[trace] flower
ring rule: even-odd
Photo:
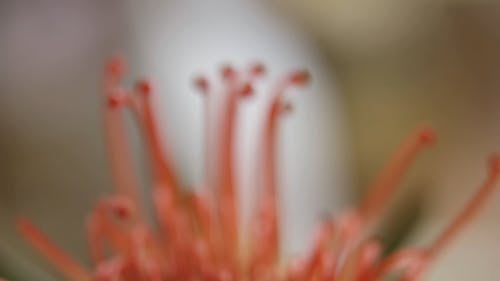
[[[280,230],[276,176],[276,141],[280,119],[292,106],[284,100],[283,96],[287,88],[305,86],[310,79],[306,71],[291,72],[276,84],[268,106],[260,144],[257,187],[259,195],[250,224],[250,231],[242,232],[236,185],[234,137],[240,100],[254,93],[253,82],[265,73],[265,66],[256,63],[246,73],[227,66],[222,69],[221,77],[225,102],[220,111],[216,145],[205,149],[216,151],[216,159],[206,159],[210,170],[203,185],[207,188],[200,191],[187,191],[183,189],[175,172],[169,152],[160,140],[150,97],[154,90],[147,80],[139,81],[133,91],[122,88],[121,83],[125,70],[124,62],[117,57],[110,60],[105,71],[104,92],[106,98],[105,117],[106,134],[116,194],[100,200],[90,214],[87,223],[89,251],[95,266],[93,270],[89,270],[66,254],[27,219],[18,219],[18,227],[23,236],[51,262],[69,281],[100,281],[115,280],[132,281],[191,280],[237,281],[242,280],[283,280],[292,281],[315,280],[374,281],[396,274],[401,281],[419,280],[424,272],[441,251],[472,218],[494,190],[500,174],[500,157],[492,155],[487,179],[463,210],[428,247],[402,249],[388,256],[381,255],[381,241],[371,235],[371,230],[380,218],[397,185],[413,161],[422,150],[435,142],[435,135],[431,128],[418,128],[403,143],[369,189],[368,194],[357,207],[344,212],[334,218],[328,218],[319,224],[313,246],[302,256],[289,259],[280,256]],[[141,127],[148,150],[153,182],[152,193],[157,226],[148,224],[146,209],[139,194],[125,135],[124,112],[126,108],[131,110]],[[207,101],[213,93],[213,86],[204,77],[194,81]]]

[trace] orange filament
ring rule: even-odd
[[[18,229],[24,237],[27,240],[51,262],[68,280],[77,281],[86,281],[91,280],[91,276],[84,267],[75,261],[53,243],[37,228],[28,220],[20,217],[17,222]]]
[[[457,234],[468,223],[472,220],[474,216],[478,213],[479,209],[485,205],[485,201],[490,198],[492,193],[497,185],[500,174],[500,157],[496,155],[493,155],[490,160],[490,167],[489,174],[483,185],[478,190],[474,196],[470,200],[462,211],[433,243],[429,248],[428,253],[429,258],[435,257]]]
[[[416,130],[413,134],[408,137],[394,154],[375,180],[373,184],[368,188],[368,193],[362,201],[360,207],[360,212],[365,218],[368,224],[380,215],[386,205],[388,200],[394,191],[411,164],[422,149],[434,143],[435,141],[435,134],[432,129],[428,128]]]
[[[154,180],[160,183],[162,187],[171,189],[175,192],[177,192],[179,184],[177,179],[173,170],[173,164],[172,166],[170,155],[163,145],[164,141],[160,137],[160,135],[157,129],[150,97],[152,93],[152,87],[148,81],[144,80],[138,82],[136,86],[136,91],[142,102],[142,121],[144,128],[152,164],[153,174]]]
[[[279,256],[280,244],[277,157],[280,117],[291,110],[291,105],[282,98],[288,88],[306,85],[310,78],[308,72],[296,71],[286,76],[275,88],[267,108],[259,144],[257,203],[251,219],[250,233],[240,233],[240,214],[237,194],[235,136],[238,124],[237,116],[241,98],[254,94],[254,81],[266,72],[264,64],[253,64],[245,73],[227,65],[221,71],[225,101],[214,135],[217,139],[212,148],[209,112],[211,105],[207,99],[215,93],[205,78],[196,79],[195,84],[204,95],[206,131],[206,177],[202,182],[206,190],[194,192],[185,191],[178,180],[168,148],[161,140],[154,115],[151,97],[153,90],[151,84],[145,80],[138,82],[133,91],[122,90],[121,81],[125,68],[122,60],[114,58],[107,66],[103,90],[106,96],[105,125],[112,173],[117,193],[98,202],[88,219],[87,232],[89,248],[95,268],[91,274],[56,246],[27,220],[19,219],[19,228],[24,237],[50,261],[68,280],[77,281],[244,281],[381,281],[394,273],[401,281],[415,281],[420,279],[427,266],[473,217],[491,196],[500,174],[500,158],[495,156],[491,162],[489,177],[462,212],[428,248],[399,250],[388,257],[381,256],[381,243],[376,239],[364,239],[371,224],[380,217],[387,202],[411,164],[422,149],[433,143],[435,138],[432,129],[421,129],[411,134],[397,151],[369,189],[368,194],[358,207],[343,212],[334,219],[328,219],[319,225],[311,249],[303,256],[294,257],[288,264]],[[124,123],[124,108],[131,109],[142,128],[151,164],[153,181],[152,196],[159,232],[146,223],[141,205]]]
[[[259,166],[259,177],[261,181],[262,188],[257,210],[253,242],[256,244],[253,246],[254,254],[251,267],[253,271],[258,270],[257,267],[268,266],[272,266],[277,261],[279,249],[279,240],[277,194],[276,152],[278,128],[278,119],[281,114],[287,111],[288,108],[282,99],[285,90],[288,86],[303,85],[307,82],[305,72],[296,72],[288,76],[280,86],[274,95],[269,106],[265,121],[261,147],[261,162]],[[254,67],[254,72],[262,72],[261,67]],[[300,79],[295,78],[300,76]]]
[[[119,193],[128,196],[133,200],[137,207],[141,207],[140,200],[137,190],[138,182],[134,172],[133,163],[126,135],[126,131],[124,122],[122,109],[127,99],[126,94],[119,86],[125,69],[125,65],[121,58],[115,57],[110,60],[105,73],[104,84],[104,93],[107,100],[107,106],[104,112],[104,123],[107,147],[114,185]]]

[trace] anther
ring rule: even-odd
[[[207,94],[209,90],[209,85],[208,80],[204,77],[198,77],[194,80],[194,84],[198,90],[200,90],[203,94]]]
[[[150,81],[146,80],[141,80],[136,83],[136,90],[140,93],[146,96],[149,96],[152,92],[152,85]]]
[[[113,198],[108,201],[109,206],[112,212],[117,218],[122,219],[127,219],[133,216],[133,213],[132,202],[126,198],[122,197],[116,197],[118,198]]]
[[[436,134],[433,129],[429,128],[425,128],[421,130],[420,135],[420,140],[422,144],[427,145],[431,145],[435,143],[437,138]]]
[[[236,72],[233,67],[229,65],[224,65],[221,70],[221,74],[224,79],[232,79],[236,76]]]
[[[490,161],[489,159],[490,165],[490,172],[492,175],[499,174],[500,174],[500,155],[496,154],[494,154],[490,156]]]
[[[240,92],[241,96],[245,97],[250,96],[253,94],[254,90],[252,85],[250,84],[252,83],[247,83],[243,84],[240,90]]]
[[[126,69],[124,59],[120,56],[113,56],[109,61],[107,66],[107,70],[110,75],[117,78],[122,77]]]
[[[127,99],[126,95],[117,93],[110,95],[107,99],[107,103],[108,107],[112,108],[116,108],[126,103]]]
[[[265,75],[266,71],[264,64],[260,63],[256,63],[252,65],[250,69],[250,75],[253,77],[259,77]]]
[[[288,79],[289,83],[296,86],[303,86],[309,83],[310,79],[310,75],[308,71],[297,71],[295,72],[290,74],[289,78]]]

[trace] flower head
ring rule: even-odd
[[[107,64],[103,88],[106,100],[104,122],[112,174],[116,193],[99,201],[88,217],[87,224],[88,247],[95,267],[91,271],[68,256],[27,219],[19,219],[18,224],[21,233],[36,248],[70,281],[112,281],[211,280],[215,281],[268,280],[304,281],[311,280],[377,281],[395,273],[400,280],[418,280],[427,267],[465,224],[470,221],[493,191],[500,174],[500,157],[492,156],[489,173],[484,183],[463,210],[430,246],[400,250],[388,256],[383,256],[381,241],[369,234],[372,227],[381,217],[385,206],[410,165],[422,150],[435,142],[435,134],[430,128],[421,128],[412,133],[396,151],[369,189],[368,193],[358,206],[320,223],[311,249],[301,256],[288,259],[280,256],[280,232],[276,164],[276,143],[280,119],[292,107],[282,98],[288,88],[305,86],[310,80],[306,71],[291,72],[278,82],[271,95],[260,137],[257,190],[259,195],[250,224],[250,230],[243,233],[241,229],[236,179],[234,138],[240,100],[254,94],[254,80],[265,74],[265,67],[257,63],[244,72],[228,66],[222,68],[221,74],[222,92],[225,98],[218,116],[217,129],[206,134],[216,133],[214,148],[207,145],[207,151],[214,151],[216,156],[207,160],[208,172],[201,191],[186,191],[178,179],[169,150],[160,139],[150,98],[155,90],[147,80],[139,81],[132,90],[122,88],[121,81],[125,72],[124,62],[119,58],[114,58]],[[140,196],[127,141],[124,114],[126,109],[130,110],[140,124],[149,157],[153,185],[151,189],[157,225],[149,225],[145,219],[147,215]],[[215,92],[207,79],[200,78],[195,81],[208,107],[208,101]]]

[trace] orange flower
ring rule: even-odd
[[[24,237],[48,259],[70,281],[159,281],[163,280],[264,281],[301,281],[305,280],[376,281],[394,274],[401,280],[419,280],[423,272],[464,225],[470,221],[493,191],[500,174],[500,157],[492,156],[489,173],[485,182],[463,210],[430,246],[400,250],[386,257],[381,255],[381,242],[369,234],[372,227],[380,218],[392,194],[412,162],[423,149],[434,143],[436,137],[430,128],[418,129],[407,138],[378,176],[359,206],[320,223],[312,248],[302,256],[286,259],[280,256],[280,230],[276,176],[276,141],[280,119],[292,107],[282,98],[287,88],[307,85],[309,78],[308,73],[303,71],[292,72],[278,82],[268,105],[260,145],[257,189],[259,194],[249,231],[242,234],[236,182],[234,136],[240,99],[253,94],[253,81],[265,72],[264,65],[256,64],[244,73],[228,66],[223,68],[221,76],[225,101],[219,116],[215,147],[206,147],[207,151],[215,151],[216,159],[207,159],[210,170],[204,183],[206,190],[190,192],[183,189],[175,172],[170,154],[159,136],[150,97],[154,89],[148,81],[140,81],[133,90],[122,89],[121,82],[124,72],[124,62],[119,58],[112,58],[106,69],[104,82],[106,135],[116,194],[99,201],[88,218],[87,225],[89,250],[95,266],[89,270],[63,252],[27,219],[19,219],[18,226]],[[152,194],[157,225],[147,224],[145,208],[137,191],[138,187],[126,138],[124,119],[124,109],[130,109],[141,126],[148,152],[152,174]],[[214,92],[206,78],[196,79],[196,84],[203,94],[206,105]]]

